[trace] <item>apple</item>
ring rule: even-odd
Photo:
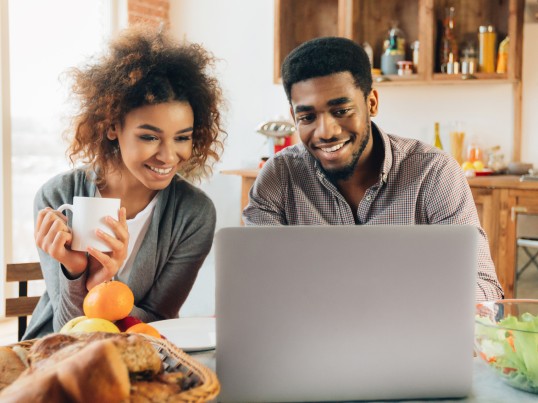
[[[89,319],[85,316],[79,316],[74,318],[69,321],[61,328],[60,333],[69,333],[75,325],[84,320]]]
[[[142,322],[141,320],[135,317],[131,316],[128,316],[115,322],[115,324],[119,329],[122,332],[124,332],[129,328],[137,324]]]
[[[85,316],[81,316],[71,320],[63,326],[60,332],[61,333],[88,332],[101,332],[116,333],[120,333],[120,331],[116,325],[112,322],[104,319],[98,318],[88,318]]]

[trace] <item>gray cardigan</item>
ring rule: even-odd
[[[178,317],[179,310],[186,299],[195,281],[198,271],[211,248],[215,229],[216,215],[214,205],[205,193],[177,175],[168,187],[160,191],[150,224],[132,267],[127,283],[133,292],[135,299],[135,306],[130,315],[147,322]],[[31,321],[23,339],[30,339],[59,331],[64,324],[72,318],[83,315],[82,304],[87,291],[85,286],[86,274],[75,280],[69,280],[63,273],[60,263],[39,249],[39,256],[46,285],[46,289],[33,313]],[[57,175],[42,186],[36,195],[34,203],[34,217],[40,209],[50,206],[54,209],[65,203],[72,203],[74,196],[94,196],[96,188],[94,181],[95,173],[86,174],[85,169],[81,168]]]

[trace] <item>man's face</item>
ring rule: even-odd
[[[365,100],[363,92],[355,86],[353,76],[347,71],[326,76],[309,79],[293,84],[291,91],[291,108],[299,135],[305,146],[331,178],[338,180],[349,178],[356,168],[371,138],[370,117],[377,115],[377,93],[374,89]]]

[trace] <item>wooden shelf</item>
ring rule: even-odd
[[[521,85],[524,0],[342,0],[275,0],[274,83],[281,83],[280,70],[283,60],[291,50],[307,40],[323,36],[341,36],[351,39],[360,44],[368,42],[374,50],[374,68],[379,68],[383,45],[393,21],[397,21],[406,38],[406,60],[412,60],[410,45],[413,41],[419,40],[419,58],[417,72],[411,76],[389,76],[389,81],[375,83],[376,86],[443,85],[463,85],[471,87],[477,85],[515,83],[513,97],[514,107],[513,154],[511,160],[519,161],[521,152]],[[507,72],[502,74],[474,73],[475,79],[463,79],[461,74],[455,75],[441,74],[438,65],[438,46],[441,24],[445,9],[450,6],[456,7],[455,32],[461,50],[468,41],[473,41],[478,44],[478,26],[483,25],[492,25],[496,27],[498,43],[508,35],[510,39],[508,55]]]
[[[443,0],[353,0],[275,0],[275,40],[274,77],[277,83],[280,79],[280,67],[286,55],[297,46],[310,39],[323,36],[344,36],[360,44],[367,42],[372,46],[374,53],[374,68],[380,68],[380,58],[383,51],[383,43],[394,21],[403,32],[406,39],[406,60],[412,60],[410,45],[413,41],[419,40],[419,64],[417,74],[423,79],[445,79],[446,74],[441,74],[438,65],[438,46],[445,9],[449,6],[454,6],[456,11],[455,33],[461,50],[464,45],[471,42],[478,46],[478,26],[483,25],[492,25],[496,27],[498,43],[508,35],[510,39],[508,63],[508,72],[504,74],[475,73],[478,79],[495,80],[502,79],[519,80],[521,75],[522,39],[524,0]]]

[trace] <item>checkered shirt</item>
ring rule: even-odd
[[[385,150],[384,162],[378,182],[367,190],[358,206],[356,222],[350,206],[334,185],[327,178],[316,161],[302,144],[286,148],[265,163],[249,193],[249,203],[243,212],[244,225],[414,225],[418,224],[475,225],[479,231],[478,252],[478,269],[476,293],[476,300],[480,301],[503,298],[503,291],[497,278],[491,257],[486,233],[481,227],[472,194],[465,176],[455,160],[446,153],[420,141],[387,134],[372,123],[373,133],[381,137]]]

